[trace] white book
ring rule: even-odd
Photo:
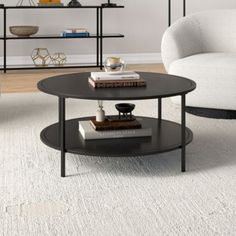
[[[140,79],[140,75],[137,73],[133,71],[124,71],[120,72],[91,72],[91,78],[94,80],[127,80],[136,79]]]
[[[62,32],[67,33],[82,33],[87,32],[87,29],[83,28],[76,28],[72,29],[66,29]]]
[[[82,136],[84,140],[106,139],[118,138],[122,138],[141,137],[147,137],[152,135],[152,130],[150,127],[146,127],[143,125],[141,129],[136,129],[118,130],[98,131],[95,130],[92,126],[89,120],[85,121],[79,121],[79,132]],[[140,119],[139,121],[142,123],[142,122]]]

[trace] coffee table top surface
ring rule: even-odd
[[[177,76],[172,75],[155,73],[143,72],[136,72],[140,74],[141,78],[145,79],[147,83],[146,87],[117,88],[93,88],[88,82],[88,78],[90,75],[90,73],[84,73],[68,74],[51,77],[40,81],[38,84],[38,89],[44,92],[49,94],[54,95],[61,97],[72,98],[89,99],[94,100],[127,100],[150,99],[168,97],[179,95],[183,95],[194,90],[196,87],[196,83],[192,80]]]

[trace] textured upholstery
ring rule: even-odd
[[[212,108],[236,110],[236,10],[215,10],[193,14],[179,20],[166,30],[162,42],[162,56],[163,62],[168,73],[181,76],[192,79],[197,83],[197,89],[187,96],[187,105],[190,106]],[[173,101],[179,102],[178,98]]]
[[[200,30],[198,24],[199,23],[192,18],[188,17],[188,21],[184,18],[178,21],[169,28],[167,30],[164,34],[162,41],[162,59],[166,69],[168,71],[170,64],[174,61],[191,55],[203,52]]]

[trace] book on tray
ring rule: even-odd
[[[138,118],[138,122],[143,126],[140,128],[126,129],[112,130],[107,130],[99,131],[94,128],[90,120],[80,121],[79,122],[79,132],[85,141],[86,140],[106,139],[119,138],[123,138],[142,137],[150,137],[152,134],[152,129],[143,124],[142,123],[142,118]]]

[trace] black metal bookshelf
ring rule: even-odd
[[[168,26],[171,26],[171,18],[172,10],[171,12],[172,8],[171,10],[172,6],[172,0],[168,0]],[[182,11],[183,13],[183,17],[187,16],[186,15],[186,0],[182,0],[183,7]]]
[[[103,67],[103,39],[108,38],[122,38],[125,36],[119,33],[115,34],[103,34],[103,10],[105,9],[124,8],[124,6],[105,7],[101,6],[91,6],[86,6],[71,7],[65,6],[8,6],[4,6],[0,7],[1,10],[3,10],[3,35],[0,35],[0,38],[3,42],[3,65],[0,65],[0,71],[7,72],[7,70],[14,70],[43,69],[53,69],[74,68],[94,68],[99,67],[101,70]],[[64,37],[60,35],[51,34],[45,35],[36,35],[29,37],[19,37],[11,35],[7,35],[7,11],[12,9],[16,10],[27,9],[31,10],[54,9],[63,9],[67,10],[78,9],[96,9],[96,33],[90,35],[86,37]],[[48,40],[57,39],[62,40],[62,39],[66,40],[91,39],[96,39],[96,63],[94,64],[82,65],[84,64],[67,64],[63,66],[56,66],[52,65],[43,67],[31,65],[26,65],[12,66],[8,65],[6,60],[7,56],[7,41],[12,40],[39,40],[42,39],[50,39]]]

